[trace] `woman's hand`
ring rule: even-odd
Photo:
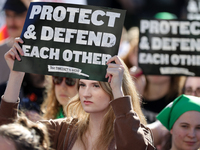
[[[15,38],[15,41],[12,47],[4,56],[5,59],[11,71],[12,71],[14,63],[14,60],[17,59],[19,61],[21,61],[21,59],[18,53],[19,52],[22,57],[24,54],[24,53],[19,44],[17,43],[23,43],[23,40],[19,38]]]
[[[108,67],[107,69],[107,73],[105,77],[108,78],[109,76],[108,82],[109,82],[112,89],[113,94],[115,99],[119,97],[120,97],[124,96],[122,88],[122,83],[124,71],[124,67],[122,61],[118,56],[113,56],[115,57],[110,58],[107,63]],[[116,63],[111,63],[114,62]]]
[[[17,59],[19,61],[21,61],[21,59],[18,53],[19,52],[22,56],[24,55],[23,51],[19,45],[18,42],[21,43],[23,43],[22,39],[18,38],[16,38],[14,43],[12,47],[4,56],[7,63],[10,69],[10,74],[6,89],[4,95],[4,100],[8,102],[16,102],[19,95],[19,93],[22,81],[25,73],[23,72],[13,71],[14,60]]]

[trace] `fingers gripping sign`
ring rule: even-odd
[[[24,56],[24,53],[22,49],[19,44],[20,42],[22,45],[23,41],[23,40],[19,38],[16,38],[12,48],[4,55],[5,59],[6,60],[8,65],[11,71],[13,68],[14,60],[17,59],[19,61],[21,61],[21,59],[19,55]]]
[[[122,61],[118,56],[113,56],[115,57],[110,58],[107,63],[108,67],[107,69],[107,73],[105,77],[108,78],[109,78],[108,81],[109,82],[111,87],[113,91],[113,94],[115,98],[123,96],[122,87],[122,83],[124,71],[124,67]],[[116,62],[114,63],[111,62]]]

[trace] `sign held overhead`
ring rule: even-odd
[[[125,16],[125,11],[123,10],[101,7],[60,3],[42,2],[32,2],[29,8],[21,37],[24,42],[22,48],[25,54],[21,62],[15,62],[13,70],[42,74],[75,78],[81,78],[102,81],[108,81],[105,77],[107,67],[106,63],[111,56],[117,55]]]

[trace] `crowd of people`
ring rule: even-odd
[[[111,7],[123,9],[127,10],[125,22],[120,43],[118,56],[114,56],[108,60],[106,73],[105,77],[108,78],[108,82],[103,82],[92,80],[78,79],[13,71],[13,67],[14,61],[21,61],[20,55],[24,55],[23,51],[20,46],[24,41],[20,38],[23,27],[30,2],[38,0],[6,0],[3,7],[5,14],[6,30],[9,36],[0,43],[0,93],[1,97],[0,110],[0,148],[18,150],[24,149],[43,150],[54,149],[59,150],[63,149],[72,150],[151,150],[200,150],[200,77],[186,76],[175,76],[145,75],[138,64],[138,59],[139,29],[138,22],[140,17],[148,17],[162,19],[184,18],[184,7],[188,1],[173,0],[168,2],[155,0],[151,1],[144,0],[138,1],[133,0],[123,1],[106,0],[86,1],[82,4]],[[66,2],[61,0],[54,2]],[[149,7],[153,4],[153,8]]]

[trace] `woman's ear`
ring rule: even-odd
[[[170,134],[173,134],[173,127],[170,131]]]

